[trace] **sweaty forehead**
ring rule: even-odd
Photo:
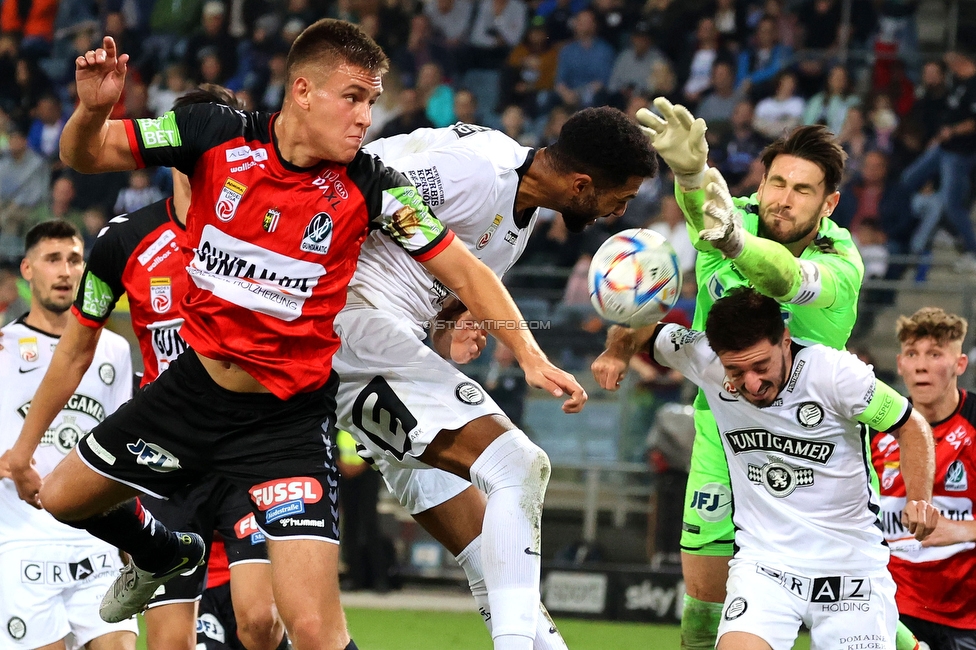
[[[382,92],[383,88],[382,83],[382,76],[358,66],[347,63],[342,63],[337,67],[336,72],[340,75],[347,78],[349,83],[353,83],[360,84],[373,91]]]
[[[774,159],[767,174],[767,177],[777,176],[785,179],[792,184],[804,184],[816,187],[823,185],[825,180],[825,175],[823,171],[817,164],[805,159],[786,154],[781,154]]]

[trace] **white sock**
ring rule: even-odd
[[[504,433],[492,442],[471,467],[471,482],[488,496],[482,534],[482,567],[488,594],[495,650],[530,650],[536,633],[540,601],[539,590],[541,563],[541,524],[542,506],[551,468],[547,455],[518,429]]]
[[[487,588],[485,584],[481,561],[481,536],[478,536],[455,558],[464,571],[468,580],[470,590],[490,634],[492,630],[492,620]],[[537,626],[533,650],[569,650],[544,606],[540,602],[540,614],[537,618]]]

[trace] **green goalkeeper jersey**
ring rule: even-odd
[[[729,290],[741,286],[752,286],[780,301],[785,321],[794,339],[811,343],[820,343],[836,349],[844,349],[856,321],[858,297],[864,273],[862,260],[848,230],[840,227],[828,218],[823,217],[817,237],[803,252],[799,258],[793,258],[775,270],[779,287],[791,287],[779,296],[746,277],[736,262],[746,258],[751,241],[768,247],[772,242],[748,238],[744,252],[736,260],[727,259],[707,242],[699,240],[698,233],[703,227],[702,211],[704,192],[700,190],[684,193],[676,186],[676,197],[688,223],[689,236],[699,252],[696,263],[696,276],[698,287],[693,328],[702,332],[711,306]],[[759,221],[758,201],[755,195],[733,199],[747,233],[757,235]],[[700,391],[695,403],[696,408],[707,409],[707,404]],[[796,281],[782,279],[795,275]]]

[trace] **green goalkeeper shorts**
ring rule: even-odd
[[[695,437],[691,459],[691,464],[685,497],[685,505],[682,525],[681,550],[689,554],[711,556],[733,556],[734,528],[731,517],[732,499],[728,466],[716,422],[710,410],[696,409],[694,413]]]

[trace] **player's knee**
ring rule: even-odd
[[[71,491],[64,489],[60,482],[56,480],[45,480],[39,492],[39,498],[44,508],[57,520],[69,525],[100,513],[94,512],[89,512],[90,508],[83,503],[79,503]]]
[[[551,472],[551,463],[545,451],[530,441],[520,429],[507,432],[495,440],[472,466],[472,482],[483,491],[489,495],[496,490],[514,487],[522,489],[529,493],[544,496]]]
[[[284,629],[278,617],[273,603],[258,603],[254,604],[247,604],[239,609],[235,606],[235,614],[238,635],[243,645],[251,650],[267,649],[272,650],[277,647]]]
[[[348,644],[349,638],[344,626],[344,621],[329,621],[316,611],[302,611],[291,617],[287,624],[289,639],[295,647],[328,650],[341,650]]]

